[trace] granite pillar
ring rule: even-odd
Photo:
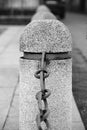
[[[62,60],[50,60],[48,64],[47,65],[47,69],[49,73],[49,77],[46,80],[46,88],[51,90],[51,94],[49,98],[48,99],[47,98],[50,112],[50,114],[48,118],[51,128],[51,130],[72,130],[72,59],[66,59]],[[25,28],[25,29],[20,38],[20,51],[23,52],[40,53],[44,51],[48,53],[56,53],[72,51],[72,40],[71,35],[67,27],[61,22],[57,20],[51,19],[53,20],[35,20],[28,24]],[[41,90],[40,85],[40,80],[36,78],[35,78],[34,74],[38,69],[40,62],[39,60],[30,60],[22,58],[20,58],[20,103],[19,112],[20,110],[19,122],[20,130],[37,130],[36,117],[39,111],[37,101],[35,97],[36,93]]]

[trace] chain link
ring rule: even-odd
[[[42,126],[41,125],[42,122],[44,122],[46,126],[47,130],[50,130],[50,126],[49,122],[47,118],[48,118],[50,112],[48,108],[48,105],[47,98],[50,96],[51,92],[50,90],[45,88],[45,77],[46,79],[49,75],[49,74],[46,69],[45,66],[46,68],[46,52],[42,52],[42,54],[41,65],[40,70],[36,71],[35,76],[36,78],[40,79],[40,81],[41,91],[40,91],[36,94],[36,98],[38,102],[39,114],[38,113],[36,117],[36,121],[38,129],[39,130],[43,130]],[[43,109],[42,103],[44,103],[44,107]]]

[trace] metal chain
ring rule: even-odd
[[[45,66],[46,68],[46,52],[42,52],[42,54],[41,65],[40,70],[36,71],[35,76],[36,78],[40,79],[40,81],[41,91],[40,91],[36,94],[36,98],[38,102],[38,107],[40,112],[36,117],[36,121],[38,129],[39,130],[43,130],[42,126],[41,125],[42,122],[44,122],[46,126],[47,130],[50,130],[50,126],[49,122],[47,118],[48,118],[50,112],[48,108],[48,104],[47,99],[50,95],[51,94],[50,90],[45,88],[45,77],[46,79],[49,75],[49,74],[46,69]],[[42,103],[44,103],[44,107],[43,109]]]

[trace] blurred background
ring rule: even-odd
[[[41,5],[46,5],[54,15],[68,27],[71,33],[73,42],[72,45],[72,56],[73,60],[72,71],[72,87],[74,99],[72,111],[73,111],[72,116],[73,130],[87,130],[87,0],[0,0],[0,130],[19,130],[19,76],[20,78],[19,69],[19,58],[21,54],[20,55],[19,46],[19,40],[20,36],[24,29],[26,24],[28,24],[31,20],[32,16],[36,13],[37,8]]]
[[[57,9],[60,8],[61,8],[61,11],[64,9],[61,7],[65,6],[66,10],[70,12],[72,12],[85,13],[83,14],[87,13],[87,0],[5,0],[0,0],[0,23],[2,23],[2,24],[6,22],[8,23],[12,23],[14,20],[14,24],[15,23],[14,19],[18,21],[17,22],[21,21],[20,24],[21,22],[22,24],[22,20],[24,24],[24,20],[26,24],[32,14],[34,14],[37,7],[42,4],[45,4],[49,6],[50,4],[50,6],[55,13],[58,13],[59,10],[55,10],[55,6],[54,8],[51,6],[54,6],[55,3]],[[52,3],[54,1],[53,5]]]
[[[0,9],[12,9],[10,10],[18,9],[22,10],[28,8],[29,9],[33,9],[37,8],[38,4],[40,4],[44,3],[44,0],[5,0],[0,0]],[[81,12],[85,12],[83,13],[87,12],[87,0],[66,0],[62,0],[64,2],[65,1],[67,4],[68,11],[69,10]],[[45,0],[46,1],[53,1],[51,0]],[[56,0],[56,1],[60,1],[61,0]]]

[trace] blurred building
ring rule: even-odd
[[[29,9],[33,9],[37,8],[38,5],[42,3],[43,3],[44,0],[0,0],[0,8],[16,8],[23,9],[21,8],[26,9],[26,8]],[[67,6],[69,10],[76,11],[80,11],[87,12],[87,0],[66,0],[67,4],[68,2]]]
[[[35,9],[39,4],[39,0],[0,0],[0,8],[4,8],[2,7],[7,8],[22,8]]]
[[[86,13],[87,11],[87,0],[68,0],[68,9],[74,11],[82,12]]]
[[[31,17],[32,17],[36,10],[36,9],[39,5],[44,3],[44,1],[50,1],[48,0],[0,0],[0,24],[25,24],[29,23],[31,21]],[[65,0],[67,4],[66,3],[67,7],[67,10],[70,11],[75,11],[80,12],[87,13],[87,0]],[[55,0],[57,1],[59,0]]]

